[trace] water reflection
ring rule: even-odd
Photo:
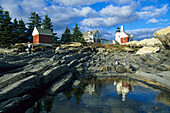
[[[123,111],[134,112],[157,112],[159,107],[160,112],[162,111],[166,112],[170,110],[170,95],[166,92],[161,91],[157,89],[154,89],[144,84],[130,79],[124,78],[99,78],[99,79],[88,81],[90,80],[83,80],[81,86],[77,88],[74,88],[68,89],[54,96],[48,96],[48,95],[40,99],[33,107],[29,109],[26,113],[38,113],[42,111],[47,113],[52,112],[56,112],[56,109],[58,113],[63,112],[83,112],[96,112],[96,113],[101,112],[114,112],[115,110],[119,112],[125,112]],[[97,110],[94,111],[93,107]],[[164,104],[159,104],[162,103]],[[105,108],[107,109],[102,109]]]
[[[120,96],[122,96],[122,101],[125,101],[127,93],[130,91],[133,91],[134,90],[134,86],[133,88],[131,80],[127,81],[129,80],[121,80],[118,82],[114,81],[114,85],[116,86],[117,94]]]

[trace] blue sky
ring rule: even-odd
[[[82,32],[86,32],[88,30],[92,30],[97,29],[101,32],[102,37],[110,40],[114,39],[115,32],[117,27],[124,25],[125,31],[134,35],[134,40],[140,40],[146,38],[152,38],[155,31],[170,26],[170,0],[0,0],[0,4],[4,9],[9,11],[12,18],[23,19],[27,24],[28,18],[33,11],[37,12],[43,19],[47,13],[52,20],[55,32],[60,36],[64,31],[67,26],[72,30],[76,22],[80,27]]]

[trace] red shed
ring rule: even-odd
[[[34,27],[34,29],[32,33],[33,39],[33,43],[42,44],[40,43],[45,44],[52,44],[52,37],[53,35],[50,29],[44,29],[40,27]]]

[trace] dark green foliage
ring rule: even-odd
[[[24,43],[28,41],[28,39],[26,33],[27,27],[26,29],[25,24],[23,20],[21,20],[23,19],[19,20],[18,29],[18,35],[19,33],[18,38],[18,42],[20,42]]]
[[[43,23],[42,24],[45,30],[46,29],[50,29],[53,33],[53,26],[51,20],[48,16],[47,13],[44,20],[43,18]]]
[[[31,13],[31,14],[29,18],[30,23],[28,23],[29,27],[36,27],[41,26],[41,16],[40,16],[35,12]]]
[[[58,33],[53,33],[52,43],[57,43],[57,39],[60,39],[56,36],[57,34]]]
[[[2,20],[1,27],[0,31],[1,29],[1,34],[0,43],[3,44],[11,43],[15,43],[15,39],[16,38],[12,37],[12,24],[11,19],[9,15],[9,13],[10,12],[6,11],[4,13],[4,18]]]
[[[72,37],[72,41],[73,41],[77,42],[83,35],[80,30],[80,26],[79,28],[76,22],[75,28],[74,26]]]
[[[67,27],[62,35],[61,40],[62,42],[63,40],[66,44],[66,42],[70,42],[71,40],[71,33],[69,28]]]
[[[19,33],[18,28],[18,22],[16,18],[15,18],[13,23],[12,26],[12,36],[15,40],[15,43],[17,41]]]
[[[86,43],[83,37],[79,37],[81,38],[78,38],[77,42],[84,43],[82,44]]]

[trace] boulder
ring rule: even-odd
[[[152,47],[162,47],[162,43],[158,40],[160,39],[154,38],[150,38],[152,39],[146,39],[139,41],[133,41],[125,43],[122,45],[127,45],[137,47],[145,47],[143,46]]]
[[[153,35],[156,39],[157,38],[161,41],[165,48],[169,49],[170,47],[170,25],[168,28],[159,30],[160,31],[156,31]]]
[[[71,47],[78,47],[82,46],[82,44],[78,42],[72,42],[70,43],[61,45],[61,47],[66,47],[64,48]]]
[[[0,48],[0,53],[10,53],[14,51],[13,49],[4,49]]]
[[[170,33],[170,26],[164,29],[160,29],[162,30],[156,31],[153,35],[154,37],[163,36],[168,35],[166,34]]]
[[[141,54],[154,53],[160,51],[160,48],[158,47],[144,47],[140,49],[139,49],[136,54]]]

